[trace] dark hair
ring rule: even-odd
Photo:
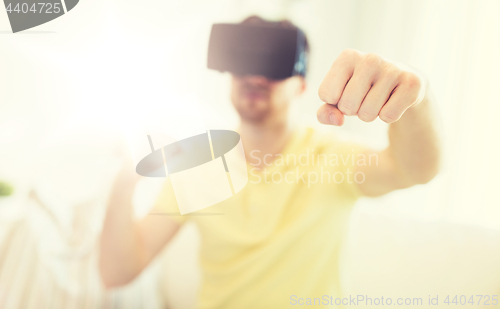
[[[281,28],[286,29],[298,29],[302,30],[297,26],[293,24],[290,20],[285,19],[277,21],[272,21],[264,19],[259,16],[255,15],[251,15],[240,22],[240,24],[265,26]],[[304,32],[304,49],[309,56],[310,52],[310,48],[309,43],[307,37]],[[307,57],[307,64],[310,57]]]

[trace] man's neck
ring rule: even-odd
[[[265,155],[269,154],[272,158],[267,157],[266,162],[271,162],[275,155],[281,153],[288,142],[290,138],[292,131],[288,121],[284,121],[276,123],[254,123],[243,121],[240,124],[239,130],[244,147],[247,160],[248,163],[262,167],[264,163],[263,159]],[[254,158],[259,158],[261,163],[257,165],[259,160]]]

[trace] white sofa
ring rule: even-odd
[[[400,297],[404,302],[408,298],[422,298],[422,305],[409,307],[428,308],[497,308],[491,298],[500,293],[500,231],[475,226],[443,221],[420,221],[409,218],[391,218],[387,216],[357,213],[353,218],[343,261],[343,276],[344,294],[349,295],[366,295],[374,297],[391,297],[394,303]],[[435,300],[438,295],[438,305],[429,305],[429,297]],[[373,305],[360,307],[394,307]],[[456,295],[458,304],[451,303]],[[479,304],[480,297],[475,295],[485,295]],[[450,304],[444,303],[448,295]],[[489,305],[484,303],[489,296]],[[474,304],[468,302],[473,300]]]

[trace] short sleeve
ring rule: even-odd
[[[171,181],[167,179],[164,184],[156,201],[149,215],[159,215],[168,216],[174,221],[181,224],[185,222],[187,218],[185,215],[181,215],[179,209]]]

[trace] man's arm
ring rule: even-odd
[[[102,281],[107,288],[115,287],[129,283],[147,266],[156,255],[172,238],[179,228],[179,224],[165,216],[147,216],[138,222],[133,215],[132,196],[138,177],[130,162],[123,167],[116,180],[110,198],[101,236],[99,268]]]
[[[390,147],[378,153],[378,166],[356,166],[356,171],[365,173],[365,181],[357,185],[366,196],[378,196],[395,190],[429,182],[439,171],[440,150],[433,109],[433,99],[423,78],[412,72],[398,67],[375,54],[364,54],[354,50],[346,50],[336,59],[321,85],[319,91],[320,99],[326,103],[318,111],[318,119],[321,123],[341,126],[344,121],[344,115],[355,116],[366,122],[371,122],[378,117],[385,122],[390,123],[389,132]]]
[[[435,128],[435,124],[433,120],[432,106],[433,102],[430,98],[425,98],[421,103],[408,109],[403,115],[399,121],[392,123],[389,127],[389,147],[377,154],[379,159],[379,166],[356,166],[356,170],[364,173],[366,181],[357,185],[366,196],[378,196],[397,189],[407,188],[416,184],[424,184],[430,181],[439,171],[440,152],[439,141]]]

